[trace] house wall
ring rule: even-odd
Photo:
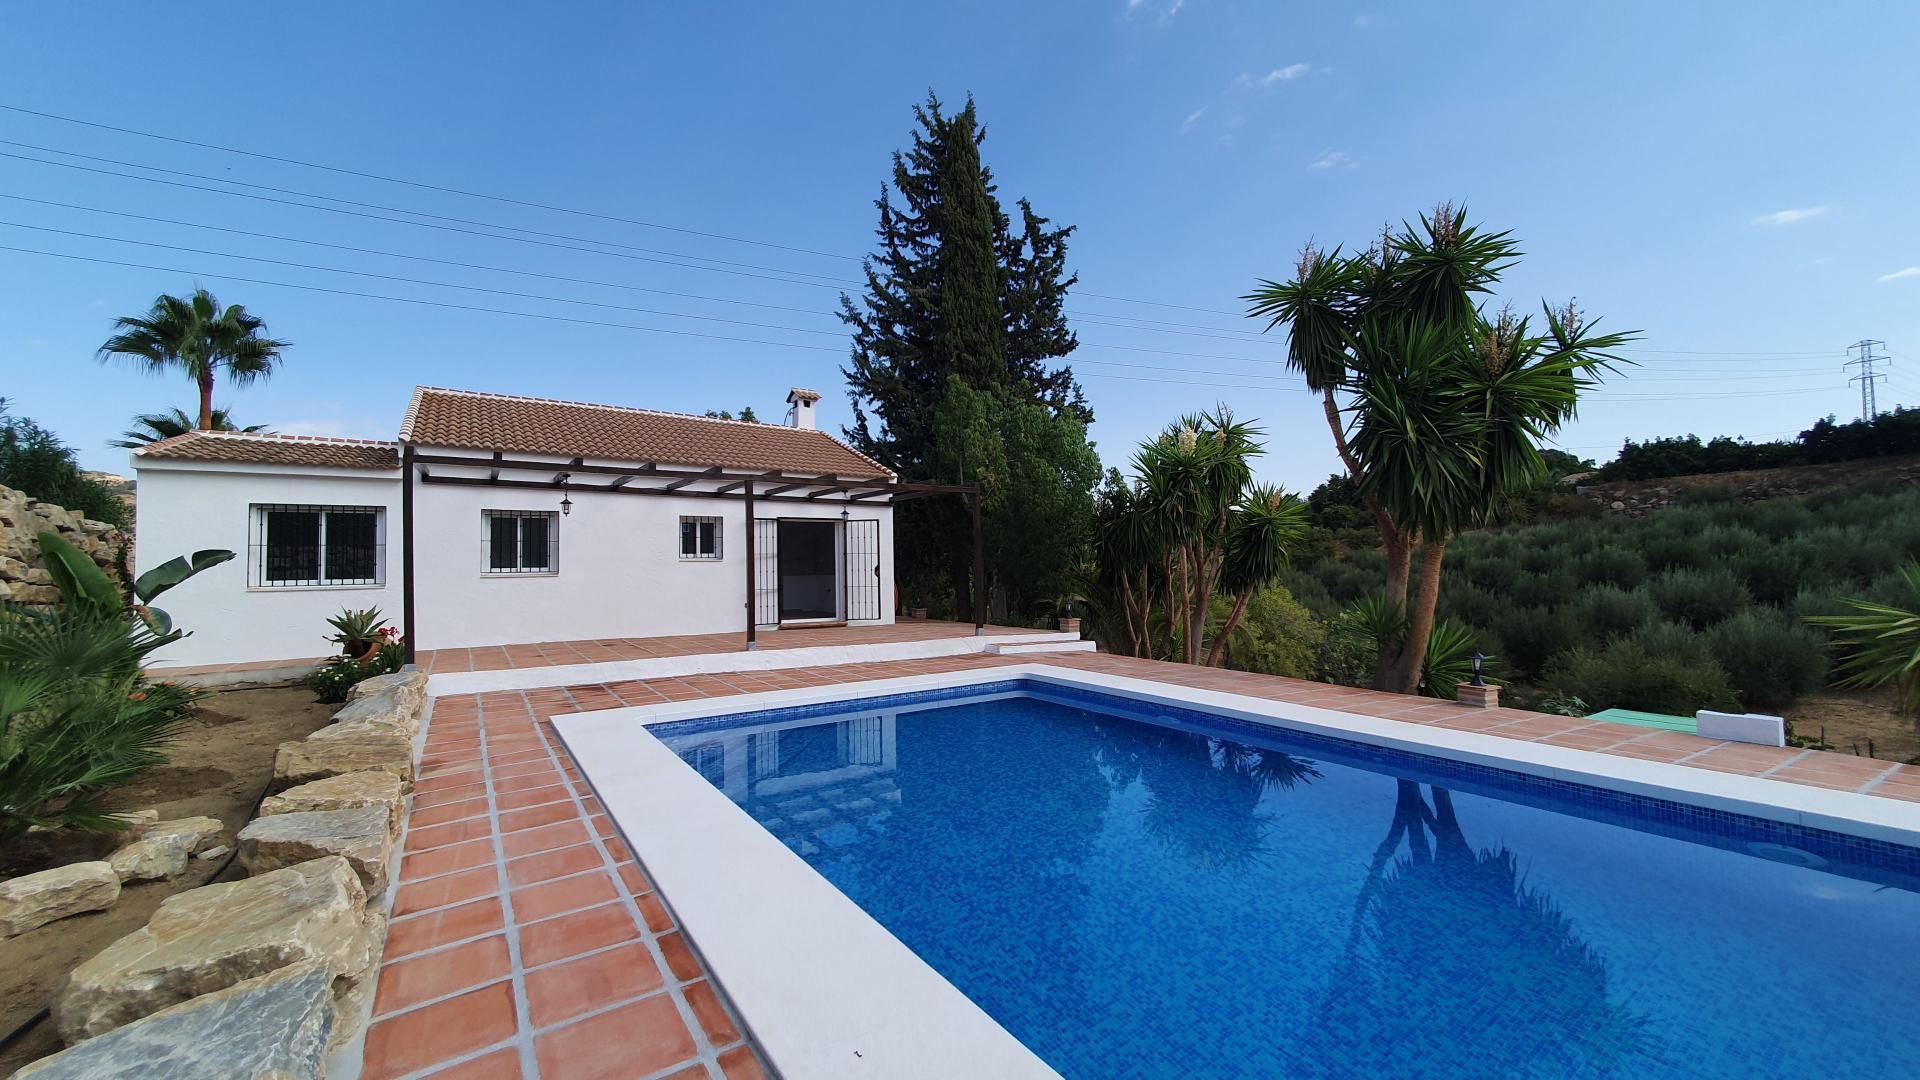
[[[391,624],[400,624],[402,577],[399,474],[366,471],[254,467],[190,462],[143,462],[136,456],[136,566],[144,570],[191,551],[214,548],[236,551],[237,558],[202,573],[165,594],[158,602],[189,635],[154,653],[155,666],[215,664],[320,657],[333,651],[325,620],[346,608],[380,607]],[[249,586],[249,519],[252,504],[382,506],[385,551],[383,584],[360,586],[306,586],[263,588]]]
[[[416,647],[426,649],[550,641],[744,632],[747,618],[745,504],[737,499],[635,496],[571,489],[572,514],[559,517],[558,572],[551,575],[487,575],[482,510],[558,510],[560,489],[418,484],[415,489]],[[881,618],[855,625],[879,625],[894,621],[892,509],[867,503],[853,503],[853,516],[880,520]],[[722,518],[722,558],[716,561],[679,559],[679,520],[682,515]],[[756,500],[756,517],[804,517],[837,521],[844,504],[828,499],[808,501]]]

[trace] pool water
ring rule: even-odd
[[[1920,861],[1910,849],[1853,850],[1842,838],[1731,818],[1690,822],[1665,811],[1503,782],[1489,770],[1150,708],[1004,693],[982,700],[866,704],[828,716],[814,709],[655,728],[666,744],[1059,1072],[1069,1077],[1632,1077],[1913,1076],[1920,1065]]]

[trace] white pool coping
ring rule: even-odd
[[[990,646],[1009,644],[1055,644],[1082,641],[1078,632],[1040,631],[1029,633],[1001,633],[930,638],[920,640],[732,651],[574,664],[435,673],[429,676],[428,693],[433,696],[550,688],[612,682],[682,677],[697,674],[720,674],[934,658],[988,652]]]
[[[857,905],[645,730],[650,726],[699,718],[1022,679],[1123,695],[1137,701],[1201,709],[1236,719],[1912,846],[1920,846],[1920,804],[1702,769],[1041,664],[1028,664],[554,716],[555,728],[774,1068],[790,1080],[871,1077],[945,1078],[1051,1076],[1054,1072]]]

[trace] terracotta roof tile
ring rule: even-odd
[[[731,469],[776,470],[803,475],[832,474],[852,478],[891,478],[889,471],[827,433],[772,424],[724,420],[625,407],[427,387],[416,388],[400,433],[400,441],[417,445],[609,459],[686,466],[719,466]]]
[[[399,469],[398,444],[387,441],[249,433],[194,431],[154,442],[135,451],[137,458],[385,470]]]

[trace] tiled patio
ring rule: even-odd
[[[421,650],[416,659],[421,669],[433,673],[497,670],[737,652],[745,651],[745,633],[741,631],[717,634],[513,644],[478,648]],[[757,636],[756,648],[766,650],[911,642],[975,636],[974,624],[950,621],[902,619],[890,625],[832,626],[762,630]],[[985,628],[988,635],[1033,634],[1033,629],[990,625]]]
[[[1716,742],[1671,732],[1507,709],[1477,710],[1445,702],[1266,676],[1096,654],[1056,654],[1016,658],[976,654],[929,659],[712,675],[437,698],[433,707],[397,879],[393,920],[364,1054],[368,1078],[747,1077],[764,1074],[740,1023],[676,927],[671,913],[584,784],[545,718],[561,713],[1037,662],[1348,711],[1370,716],[1920,802],[1920,768],[1836,753]]]

